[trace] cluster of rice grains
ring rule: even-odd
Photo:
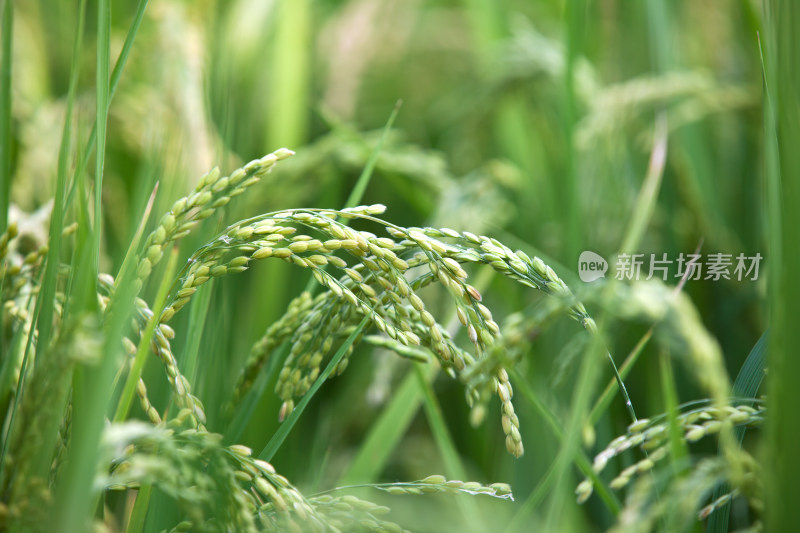
[[[152,267],[160,261],[167,246],[172,242],[176,241],[189,234],[194,227],[218,209],[228,204],[232,198],[244,193],[249,187],[259,182],[261,178],[271,171],[277,162],[293,155],[292,151],[284,148],[256,160],[235,171],[229,176],[221,177],[219,169],[215,168],[201,178],[193,193],[176,201],[168,212],[161,218],[157,227],[149,236],[145,244],[145,253],[139,261],[137,271],[139,286],[147,279],[152,271]]]
[[[171,531],[220,531],[220,522],[234,531],[330,531],[326,517],[268,462],[254,458],[250,449],[240,445],[222,446],[222,436],[197,429],[194,413],[184,408],[173,418],[157,427],[135,422],[112,426],[105,434],[104,441],[112,456],[110,472],[99,481],[109,490],[125,490],[152,483],[174,497],[181,507],[186,519],[174,527]],[[370,514],[366,511],[359,518]]]
[[[219,169],[215,168],[201,178],[194,191],[189,195],[176,201],[147,238],[144,245],[144,252],[136,267],[135,292],[139,291],[152,272],[153,268],[162,258],[167,247],[189,234],[200,222],[260,181],[280,161],[293,155],[293,151],[283,148],[247,164],[226,177],[221,176]],[[165,323],[187,303],[203,280],[194,279],[197,285],[186,284],[175,294],[159,317],[153,333],[152,350],[164,364],[168,379],[176,396],[178,406],[189,410],[199,427],[205,423],[205,414],[201,401],[192,394],[189,381],[181,374],[176,360],[171,350],[169,341],[176,333]],[[136,315],[133,321],[134,333],[140,336],[153,316],[153,312],[142,299],[136,299]],[[161,423],[161,417],[148,398],[145,382],[139,378],[137,389],[141,407],[154,424]],[[101,297],[102,303],[106,302],[114,287],[114,279],[107,275],[100,275],[100,286],[107,294]],[[136,343],[125,338],[125,349],[132,358],[136,351]],[[212,275],[219,275],[223,273],[218,270]]]
[[[26,308],[26,302],[31,291],[24,290],[26,287],[38,290],[39,276],[44,260],[50,250],[47,244],[38,245],[33,249],[24,253],[19,249],[21,245],[17,242],[17,250],[10,254],[12,241],[21,237],[27,240],[36,241],[31,235],[20,235],[16,222],[12,222],[0,236],[0,288],[2,292],[3,316],[4,321],[12,320],[19,323],[26,324],[29,318],[29,314]],[[64,228],[62,237],[67,237],[77,229],[77,224],[72,224]]]
[[[381,204],[341,210],[301,209],[269,214],[236,224],[194,254],[177,293],[179,300],[164,312],[169,314],[212,276],[245,271],[250,260],[277,258],[310,270],[315,279],[328,290],[313,298],[304,293],[293,302],[284,317],[270,328],[254,349],[235,392],[238,398],[244,394],[273,348],[289,337],[291,350],[279,375],[276,392],[284,402],[279,415],[284,418],[318,378],[322,362],[332,354],[343,331],[348,331],[365,316],[390,340],[386,347],[419,347],[409,356],[423,358],[426,351],[432,354],[449,374],[466,376],[467,399],[472,406],[487,402],[490,391],[497,394],[502,403],[502,421],[508,450],[517,457],[524,453],[518,420],[511,400],[513,393],[507,374],[499,359],[487,357],[500,338],[500,330],[477,289],[468,283],[463,264],[487,264],[510,278],[568,300],[572,296],[562,281],[538,258],[531,259],[521,252],[514,252],[493,239],[447,229],[399,228],[375,217],[386,209]],[[458,318],[473,349],[461,348],[427,309],[417,291],[437,281],[452,295]],[[352,229],[341,220],[363,219],[384,225],[391,237],[379,237],[369,232]],[[588,328],[594,325],[580,304],[572,303],[571,312]],[[335,369],[340,375],[348,365],[352,343]]]
[[[301,294],[253,347],[228,409],[232,410],[254,382],[275,349],[287,342],[291,348],[278,377],[276,392],[283,401],[279,414],[282,420],[319,377],[322,365],[365,317],[382,335],[367,335],[369,341],[416,360],[437,359],[447,373],[464,381],[467,399],[475,413],[483,413],[492,393],[500,398],[507,450],[519,458],[524,450],[507,370],[500,329],[476,288],[469,283],[464,264],[483,264],[524,285],[539,289],[564,301],[572,316],[591,332],[595,324],[550,267],[487,237],[445,229],[397,227],[376,217],[385,211],[383,204],[338,210],[298,209],[266,214],[236,223],[194,253],[189,259],[158,317],[141,299],[136,302],[133,333],[141,338],[148,324],[154,325],[151,349],[163,363],[180,412],[181,438],[207,439],[205,454],[222,450],[234,461],[232,483],[240,488],[244,499],[229,502],[260,518],[260,525],[270,530],[301,530],[299,523],[316,530],[344,530],[357,522],[364,531],[401,531],[400,527],[379,518],[385,509],[352,497],[325,495],[306,499],[269,465],[250,457],[249,450],[239,446],[222,448],[204,426],[205,416],[201,401],[191,393],[190,383],[180,372],[169,345],[176,332],[166,323],[189,302],[200,286],[212,278],[246,271],[251,261],[275,258],[308,270],[325,290],[313,298],[309,293]],[[223,178],[216,169],[204,177],[192,194],[176,202],[147,239],[135,272],[137,292],[170,245],[190,232],[195,225],[255,182],[291,152],[284,149],[255,161]],[[432,283],[440,283],[452,297],[458,319],[470,343],[463,348],[430,312],[418,292]],[[433,476],[419,482],[391,485],[389,492],[417,493],[458,491],[510,498],[510,488],[502,484],[486,486],[471,482],[449,481]],[[137,389],[142,408],[155,426],[173,428],[177,419],[164,421],[148,399],[146,386],[140,378]],[[380,236],[348,226],[360,220],[385,227],[388,236]],[[353,346],[367,333],[365,329],[347,349],[335,368],[338,375],[346,369]],[[100,276],[105,302],[115,288],[113,278]],[[121,477],[108,482],[119,487],[132,485]],[[130,356],[136,353],[135,341],[125,341]],[[248,518],[236,522],[246,530],[252,525]]]
[[[733,487],[700,509],[696,515],[701,521],[739,495],[746,495],[749,504],[757,509],[763,509],[763,490],[755,473],[758,467],[752,457],[740,448],[734,454],[702,460],[686,480],[678,480],[672,490],[688,499],[687,506],[693,507],[696,503],[692,498],[699,500],[707,497],[715,486],[722,482],[730,483]],[[609,487],[614,490],[622,490],[638,478],[647,486],[649,480],[642,475],[652,473],[658,462],[670,455],[670,423],[665,414],[653,419],[640,419],[629,426],[627,433],[614,439],[595,457],[592,467],[595,474],[600,474],[611,460],[630,450],[639,447],[644,453],[644,458],[633,462],[610,481]],[[759,427],[764,421],[766,406],[763,399],[741,399],[736,404],[717,407],[707,400],[687,404],[675,420],[680,439],[686,443],[694,443],[706,437],[720,434],[726,424],[730,426]],[[670,511],[665,507],[668,497],[647,509],[639,509],[636,514],[642,519],[655,520],[659,515]],[[577,486],[575,491],[579,504],[584,502],[593,494],[594,484],[589,477]],[[642,495],[634,491],[633,500]],[[642,493],[647,494],[650,488],[646,486]],[[627,519],[622,513],[619,520]]]

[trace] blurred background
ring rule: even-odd
[[[761,95],[762,73],[757,36],[762,23],[760,2],[754,0],[540,1],[502,0],[151,0],[111,106],[103,193],[106,254],[101,269],[116,272],[156,182],[160,185],[153,213],[163,213],[214,165],[228,172],[283,145],[298,152],[267,179],[237,199],[182,248],[186,255],[232,221],[288,207],[342,207],[398,101],[402,104],[362,203],[386,203],[388,220],[401,225],[446,227],[487,235],[546,260],[594,312],[591,288],[577,278],[578,255],[588,249],[608,258],[620,250],[646,176],[655,138],[666,142],[667,156],[652,215],[635,251],[677,257],[702,245],[701,253],[765,254]],[[367,436],[413,368],[388,353],[359,348],[346,374],[324,386],[274,461],[278,470],[309,493],[347,483],[417,479],[443,470],[442,457],[423,409],[412,410],[365,480],[353,469]],[[78,10],[76,1],[30,0],[15,2],[13,101],[13,202],[22,218],[32,217],[52,196]],[[183,332],[178,317],[175,351],[194,336],[208,353],[196,388],[207,407],[225,401],[250,347],[307,283],[308,273],[284,264],[263,264],[214,286],[206,329]],[[517,402],[527,453],[518,461],[505,452],[496,408],[479,428],[471,427],[461,385],[443,375],[433,385],[452,439],[471,480],[509,482],[518,502],[468,500],[480,509],[476,532],[521,515],[535,525],[548,512],[539,502],[522,508],[555,458],[560,443],[524,399]],[[765,328],[765,265],[757,280],[688,281],[684,289],[724,354],[732,378]],[[575,323],[563,317],[528,331],[529,349],[521,356],[519,369],[531,390],[558,415],[566,413],[586,337]],[[418,531],[446,531],[464,508],[445,497],[390,499],[400,521]],[[663,412],[655,345],[647,346],[626,382],[640,417]],[[77,143],[85,145],[94,117],[94,16],[88,16],[75,125]],[[500,319],[516,311],[541,312],[542,296],[485,275],[484,300]],[[651,325],[634,309],[607,323],[609,349],[619,363]],[[278,399],[268,390],[241,441],[259,450],[277,426]],[[586,442],[590,456],[628,425],[624,407],[618,397]],[[131,0],[112,2],[112,65],[122,45],[138,3]],[[567,519],[576,527],[605,529],[613,517],[592,499]],[[675,366],[680,401],[703,397],[684,366]],[[210,430],[221,430],[225,422],[210,414]],[[656,115],[665,119],[665,135],[656,130]],[[146,371],[157,377],[164,371],[153,363]],[[144,295],[151,299],[158,281],[156,277]],[[667,285],[678,284],[674,267]]]

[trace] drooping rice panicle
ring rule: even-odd
[[[633,448],[640,447],[648,452],[645,458],[626,468],[610,482],[611,489],[622,489],[635,477],[652,469],[653,465],[667,456],[669,445],[669,422],[664,415],[653,419],[641,419],[629,426],[627,433],[612,440],[607,447],[595,456],[593,467],[594,472],[598,474],[603,471],[611,459]],[[707,436],[719,434],[724,424],[751,426],[760,426],[763,422],[766,409],[764,404],[757,400],[742,400],[720,409],[710,401],[689,405],[675,418],[682,432],[681,438],[688,443],[696,442]],[[591,480],[587,478],[576,489],[578,502],[584,502],[591,496],[593,488]]]
[[[315,279],[329,292],[316,300],[292,335],[290,352],[278,377],[276,392],[284,401],[280,414],[281,419],[292,411],[295,399],[303,395],[319,374],[321,362],[335,349],[331,334],[356,323],[363,316],[368,316],[377,329],[402,345],[422,345],[431,350],[446,369],[463,372],[485,358],[487,350],[496,343],[501,331],[490,311],[482,302],[482,295],[467,281],[468,275],[460,263],[487,264],[508,277],[566,301],[573,316],[588,330],[596,331],[594,322],[560,279],[539,258],[531,259],[521,252],[515,253],[494,239],[453,231],[415,228],[403,229],[376,218],[386,208],[380,204],[340,210],[297,209],[266,214],[233,225],[193,255],[183,273],[181,281],[160,318],[160,323],[166,323],[187,303],[199,287],[211,278],[246,271],[249,261],[276,258],[310,270]],[[459,348],[430,313],[417,291],[435,281],[446,287],[456,306],[457,314],[475,353]],[[518,424],[511,399],[513,391],[502,366],[494,365],[483,380],[484,384],[500,397],[507,447],[512,454],[521,455],[523,450]],[[365,220],[384,225],[393,238],[379,237],[338,222],[339,217]],[[468,387],[468,400],[472,403],[481,396],[479,390]],[[347,367],[348,357],[346,353],[336,371],[340,373]],[[409,274],[414,267],[426,267],[428,272]],[[342,273],[338,277],[330,272],[328,266]],[[439,237],[455,241],[445,244]]]

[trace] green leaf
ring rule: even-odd
[[[734,397],[755,398],[764,379],[767,348],[767,342],[769,330],[766,330],[762,335],[748,355],[739,372],[733,386],[732,392]],[[727,532],[731,508],[727,505],[717,510],[709,517],[707,533],[722,533]],[[711,501],[715,501],[720,497],[730,491],[730,487],[727,483],[717,487],[714,492]],[[736,426],[733,431],[737,443],[741,444],[746,430],[746,426]],[[720,454],[722,453],[720,444]]]
[[[359,324],[340,347],[334,356],[314,383],[275,433],[259,455],[259,458],[269,462],[281,446],[291,430],[294,426],[308,404],[322,385],[330,376],[334,371],[339,362],[369,321],[369,316],[365,316]]]

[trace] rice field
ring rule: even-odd
[[[797,520],[800,434],[796,313],[800,265],[800,87],[798,63],[800,6],[788,0],[705,1],[333,0],[214,1],[0,0],[0,531],[135,532],[232,531],[275,532],[792,531]]]

